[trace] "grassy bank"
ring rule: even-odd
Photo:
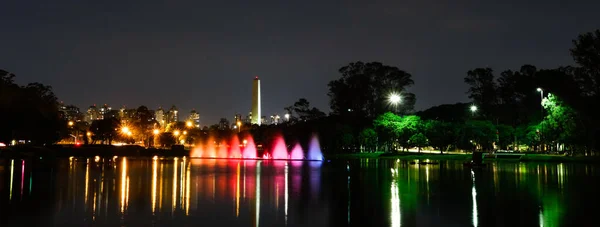
[[[364,153],[342,154],[335,154],[325,155],[325,159],[364,159],[368,158],[389,159],[416,160],[423,160],[427,159],[432,160],[447,160],[468,161],[472,159],[472,154],[442,154],[420,153],[409,152],[399,153],[390,153],[377,152],[373,153]],[[484,162],[536,162],[577,163],[596,163],[600,164],[600,157],[592,157],[576,156],[578,157],[559,155],[533,154],[527,154],[517,158],[486,158]]]
[[[471,160],[471,154],[441,154],[419,153],[408,152],[402,153],[390,153],[376,152],[374,153],[361,153],[345,154],[341,154],[323,155],[328,159],[363,159],[368,158],[391,159],[416,160],[422,160],[426,159],[435,160]]]
[[[524,162],[564,162],[587,163],[596,163],[600,164],[600,157],[594,157],[578,156],[572,157],[574,156],[551,155],[537,154],[527,154],[522,157],[518,160]]]

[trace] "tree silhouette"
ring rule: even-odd
[[[2,113],[0,120],[0,142],[8,143],[12,140],[24,140],[36,144],[51,144],[57,141],[60,137],[61,127],[66,126],[66,122],[61,122],[59,116],[57,99],[53,92],[51,87],[40,83],[31,83],[25,86],[20,86],[14,83],[14,79],[15,75],[4,70],[0,70],[0,113]]]
[[[388,98],[391,93],[396,93],[402,95],[402,111],[406,112],[413,109],[414,102],[415,98],[414,94],[407,93],[405,89],[414,84],[410,74],[395,67],[384,65],[378,62],[365,63],[361,62],[354,62],[339,69],[339,73],[342,75],[340,79],[334,80],[328,83],[329,90],[330,104],[333,114],[349,115],[370,117],[373,118],[389,110],[389,105]]]

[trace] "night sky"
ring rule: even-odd
[[[0,68],[15,73],[18,83],[39,82],[51,85],[60,100],[85,110],[89,105],[106,103],[117,108],[123,105],[132,108],[144,104],[150,108],[178,106],[184,118],[193,107],[200,112],[202,125],[215,124],[221,116],[231,120],[235,113],[246,114],[250,111],[252,78],[259,75],[262,85],[263,115],[282,114],[284,108],[303,96],[319,108],[328,112],[327,82],[340,77],[336,70],[352,61],[377,61],[398,67],[412,74],[416,85],[409,89],[417,95],[417,110],[441,104],[467,101],[463,79],[469,69],[489,66],[496,70],[515,69],[526,63],[546,68],[572,64],[568,50],[578,34],[600,28],[597,11],[600,7],[600,1],[503,1],[259,1],[159,1],[155,0],[125,1],[91,1],[79,0],[65,1],[1,0],[0,5]]]

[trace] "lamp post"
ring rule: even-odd
[[[79,134],[78,130],[75,130],[75,135],[73,136],[74,135],[70,135],[74,137],[74,144],[77,144],[78,140],[77,142]],[[73,121],[69,121],[68,124],[68,126],[72,129],[73,129],[74,123]]]
[[[543,105],[544,93],[543,89],[538,87],[536,90],[540,93],[540,122],[542,122],[544,117],[544,110]],[[542,153],[543,149],[543,135],[544,128],[543,124],[541,124],[540,137],[540,150]]]
[[[238,133],[241,132],[241,123],[242,122],[238,121],[237,121],[236,125],[237,123]]]

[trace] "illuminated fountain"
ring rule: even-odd
[[[295,160],[318,161],[322,161],[323,158],[318,139],[316,135],[313,135],[309,143],[307,153],[298,142],[289,151],[282,135],[278,135],[275,139],[270,149],[262,153],[259,157],[257,151],[257,147],[252,137],[253,136],[248,136],[240,143],[238,136],[233,136],[230,141],[224,140],[217,144],[214,138],[210,138],[206,141],[197,145],[190,153],[190,157],[195,158],[207,158],[230,159],[260,159],[283,160]]]
[[[298,142],[292,149],[290,153],[290,159],[299,160],[305,159],[304,158],[304,153],[302,148]]]
[[[308,159],[311,160],[318,160],[322,161],[323,159],[323,158],[320,146],[318,139],[316,135],[313,135],[309,144],[308,153]]]
[[[237,136],[238,135],[234,135],[230,143],[229,157],[232,158],[242,158],[242,154],[241,152],[239,140]]]
[[[228,149],[226,141],[222,141],[218,146],[219,147],[217,155],[218,158],[229,158],[228,151]]]
[[[250,136],[248,136],[243,142],[244,149],[242,154],[244,159],[256,159],[257,157],[257,151],[253,138]]]
[[[210,137],[209,138],[205,145],[204,146],[205,151],[204,149],[203,157],[216,158],[217,156],[215,144],[216,143],[214,139],[215,138]]]
[[[282,136],[278,136],[275,140],[275,142],[271,153],[273,159],[287,159],[289,158],[287,148],[284,140]]]

